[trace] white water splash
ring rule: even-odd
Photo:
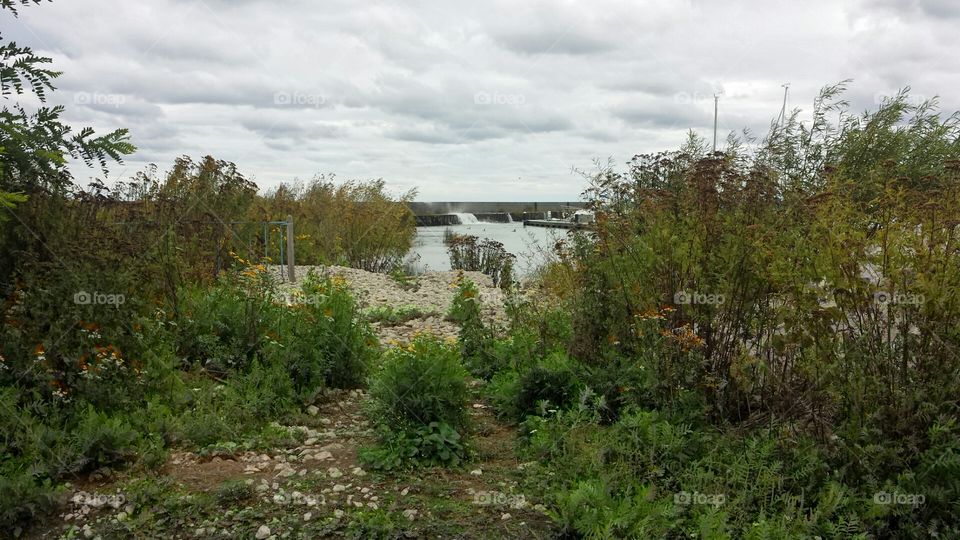
[[[461,224],[465,225],[472,224],[478,224],[479,221],[474,214],[470,213],[453,213],[452,215],[457,216]]]

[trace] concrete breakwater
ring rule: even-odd
[[[451,226],[465,223],[464,219],[475,220],[481,222],[506,223],[569,217],[576,210],[585,206],[583,202],[409,202],[409,206],[415,215],[417,226]]]
[[[505,223],[509,223],[515,221],[512,215],[508,213],[476,213],[474,214],[478,221],[483,222]]]
[[[562,212],[571,212],[585,207],[585,203],[579,201],[561,202],[563,201],[549,202],[536,201],[528,202],[434,202],[412,201],[407,204],[415,215],[436,215],[460,213],[485,214],[502,213],[509,213],[515,218],[525,213]]]
[[[548,219],[551,217],[565,217],[569,214],[557,211],[555,212],[547,212],[497,213],[483,213],[467,214],[463,213],[431,215],[415,215],[416,226],[448,226],[464,224],[469,224],[464,221],[464,216],[474,216],[469,223],[481,222],[486,223],[508,223]]]
[[[447,214],[443,215],[415,215],[416,226],[449,226],[461,224],[459,217],[453,214]]]
[[[407,204],[415,214],[450,214],[459,212],[478,213],[499,213],[508,212],[513,214],[529,212],[563,211],[585,207],[585,203],[579,201],[565,202],[544,202],[540,201],[528,202],[434,202],[412,201]]]

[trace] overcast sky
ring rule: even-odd
[[[940,95],[943,110],[960,109],[955,91],[960,85],[960,3],[952,0],[774,1],[548,1],[186,0],[56,0],[51,4],[22,8],[19,20],[0,13],[3,35],[53,58],[62,75],[52,101],[66,105],[68,122],[104,130],[127,126],[139,151],[110,174],[127,178],[151,162],[166,170],[177,155],[212,156],[234,162],[263,189],[326,171],[344,178],[384,178],[394,193],[417,187],[420,200],[576,200],[584,183],[570,168],[590,168],[595,158],[623,163],[636,153],[677,148],[690,128],[708,138],[712,129],[713,94],[720,91],[720,136],[748,127],[761,135],[780,110],[784,82],[790,82],[790,106],[807,109],[820,86],[847,78],[855,79],[847,96],[858,110],[874,107],[876,99],[909,84],[918,98]],[[84,181],[97,171],[75,169],[77,178]]]

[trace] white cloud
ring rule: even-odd
[[[946,93],[960,84],[960,44],[954,37],[958,10],[947,0],[772,1],[641,0],[466,2],[460,0],[412,2],[219,0],[85,1],[56,0],[51,4],[23,8],[19,20],[1,13],[4,35],[52,56],[63,72],[54,101],[67,105],[69,121],[105,130],[127,126],[140,150],[122,170],[132,172],[154,160],[163,170],[179,155],[212,155],[233,161],[263,188],[319,172],[335,172],[342,178],[383,178],[397,191],[418,187],[421,199],[575,199],[584,185],[571,167],[589,168],[593,157],[624,162],[635,153],[671,149],[682,142],[691,128],[706,136],[712,127],[712,95],[721,91],[720,126],[723,131],[764,130],[780,108],[783,82],[791,82],[791,106],[808,107],[820,86],[853,77],[850,98],[856,110],[874,106],[877,97],[909,84],[922,96]],[[960,108],[956,96],[942,95],[944,110]],[[77,170],[78,179],[97,173]]]

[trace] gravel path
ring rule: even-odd
[[[338,266],[296,266],[296,274],[298,282],[307,276],[311,270],[321,274],[325,273],[342,276],[353,290],[359,304],[365,311],[381,307],[391,307],[395,309],[415,307],[427,314],[435,314],[413,319],[395,326],[386,325],[378,322],[372,324],[383,344],[394,342],[405,343],[416,333],[428,332],[444,338],[457,336],[458,327],[443,318],[449,309],[456,291],[454,284],[458,276],[457,271],[429,272],[412,278],[409,284],[403,285],[389,275]],[[463,272],[464,276],[474,282],[478,287],[483,316],[486,322],[499,326],[505,326],[504,296],[501,289],[494,287],[490,278],[480,272]]]
[[[500,424],[475,393],[471,395],[468,410],[474,430],[471,435],[477,458],[466,466],[387,474],[362,467],[357,451],[376,442],[375,431],[362,411],[370,396],[361,390],[328,390],[289,424],[273,423],[274,428],[291,435],[274,446],[249,449],[223,447],[198,453],[184,450],[173,451],[159,474],[170,491],[151,493],[150,498],[128,497],[129,481],[143,473],[135,470],[116,479],[73,487],[63,506],[59,520],[51,520],[28,537],[34,540],[64,538],[172,538],[205,540],[243,538],[269,540],[304,538],[367,538],[372,533],[361,524],[378,522],[370,519],[381,515],[394,534],[389,538],[553,538],[550,521],[536,491],[522,491],[523,471],[534,463],[520,463],[514,454],[515,427]],[[225,495],[224,485],[233,485],[236,498]],[[203,506],[204,498],[217,500],[216,506]]]

